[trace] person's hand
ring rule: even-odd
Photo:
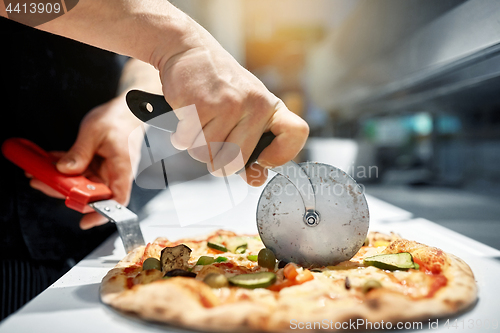
[[[105,183],[113,193],[113,199],[126,206],[129,201],[133,177],[131,159],[138,162],[140,155],[140,142],[137,143],[136,149],[132,149],[133,156],[129,156],[129,135],[140,123],[129,111],[124,97],[121,96],[95,108],[87,114],[81,123],[77,139],[71,148],[67,153],[53,153],[60,158],[57,164],[57,168],[60,172],[71,175],[82,174],[93,181]],[[81,229],[88,229],[106,223],[107,219],[95,212],[84,215],[80,223]],[[34,177],[29,183],[32,187],[41,191],[48,195],[59,198],[64,198],[59,193]]]
[[[248,184],[259,186],[267,177],[267,171],[263,168],[281,165],[294,158],[304,145],[309,131],[307,124],[299,117],[289,111],[279,99],[267,90],[261,82],[237,63],[206,30],[167,1],[135,1],[119,0],[115,1],[81,1],[73,10],[62,16],[41,25],[37,28],[122,54],[128,55],[149,63],[159,70],[165,98],[175,110],[195,103],[199,116],[199,120],[179,114],[180,122],[172,140],[175,147],[185,149],[204,145],[211,142],[226,142],[240,146],[244,162],[248,159],[262,134],[269,131],[277,136],[259,157],[258,163],[247,170],[246,175]],[[210,159],[223,160],[232,160],[225,155],[226,144],[221,150],[215,149],[207,154],[201,150],[191,149],[190,154],[196,159],[212,164]],[[234,172],[241,164],[227,166],[226,175]],[[203,130],[204,138],[201,134],[200,125]]]
[[[177,113],[180,119],[176,133],[172,137],[172,142],[177,148],[186,149],[216,142],[234,143],[241,148],[243,161],[246,162],[264,132],[271,131],[277,138],[259,155],[258,164],[246,170],[247,182],[252,185],[261,185],[267,177],[267,171],[263,168],[281,165],[294,158],[304,145],[309,131],[307,124],[299,117],[294,114],[255,77],[236,62],[207,31],[181,11],[167,1],[138,1],[118,0],[114,1],[80,1],[76,7],[66,14],[37,27],[42,30],[61,35],[118,53],[128,55],[149,63],[159,70],[165,96],[168,103],[175,109],[195,104],[200,120]],[[207,153],[200,149],[190,149],[191,156],[208,164],[221,165],[217,161],[230,161],[233,151],[227,152],[228,144]],[[226,174],[230,174],[243,164],[225,166]]]
[[[153,56],[153,64],[159,69],[165,97],[168,103],[175,109],[194,104],[198,114],[199,120],[188,113],[176,112],[180,120],[175,133],[171,136],[173,145],[179,149],[187,149],[192,157],[207,164],[211,172],[211,159],[227,162],[231,160],[229,149],[212,147],[208,154],[202,150],[189,148],[202,146],[211,142],[227,142],[237,144],[241,149],[244,162],[248,160],[257,143],[264,132],[270,131],[277,136],[273,141],[259,156],[258,162],[246,170],[246,180],[250,185],[261,186],[267,178],[267,168],[284,164],[295,157],[305,144],[309,132],[308,123],[287,109],[283,102],[274,95],[252,74],[245,69],[204,30],[198,26],[198,30],[190,33],[195,35],[187,45],[185,50],[167,59],[161,57],[162,48],[158,48]],[[239,171],[243,164],[225,166],[226,175]]]

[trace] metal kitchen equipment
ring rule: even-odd
[[[278,174],[267,184],[260,198],[257,209],[257,227],[264,244],[274,252],[278,259],[288,262],[294,262],[307,267],[332,265],[350,259],[364,243],[368,229],[369,221],[368,207],[362,188],[348,175],[342,170],[326,164],[311,162],[299,164],[291,161],[283,165],[270,169]],[[169,113],[172,109],[161,95],[156,95],[132,89],[127,95],[127,103],[132,112],[142,121],[157,128],[172,132],[176,129],[177,121],[173,113]],[[264,133],[246,165],[247,166],[256,161],[258,156],[274,139],[273,133]],[[172,115],[167,119],[161,115]]]
[[[112,192],[105,184],[93,182],[83,176],[71,176],[60,173],[56,168],[55,164],[57,159],[29,140],[18,138],[10,138],[3,143],[2,148],[2,152],[6,158],[27,172],[43,182],[66,197],[65,202],[66,206],[81,213],[88,213],[94,210],[107,218],[112,222],[116,224],[117,229],[122,240],[127,253],[136,247],[145,244],[136,214],[135,214],[114,200],[110,199],[112,196]]]

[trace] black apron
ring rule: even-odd
[[[29,139],[48,151],[54,150],[67,151],[75,141],[80,123],[84,115],[93,108],[115,97],[121,72],[126,58],[118,55],[31,28],[0,17],[1,62],[0,121],[0,143],[11,136]],[[80,260],[116,230],[112,223],[84,231],[79,228],[80,213],[67,208],[62,200],[51,198],[31,188],[23,171],[1,156],[0,161],[0,255],[3,274],[2,299],[9,299],[8,304],[3,304],[0,320],[46,287],[70,267],[69,263]],[[25,280],[29,293],[21,287]],[[15,291],[14,284],[21,289]]]

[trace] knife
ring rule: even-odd
[[[66,197],[65,202],[66,206],[81,213],[88,213],[94,211],[98,212],[112,222],[115,223],[127,253],[139,246],[145,244],[139,224],[137,215],[111,198],[113,193],[105,184],[93,182],[81,175],[71,176],[60,173],[55,166],[57,159],[32,142],[28,140],[20,138],[10,138],[4,142],[1,149],[4,156],[9,160],[24,170]]]

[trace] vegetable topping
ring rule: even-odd
[[[258,262],[259,266],[273,270],[275,269],[276,262],[276,258],[274,253],[270,249],[264,248],[259,251],[258,258]]]
[[[418,269],[415,265],[411,254],[407,252],[401,252],[403,253],[387,254],[383,254],[377,255],[370,257],[364,259],[363,264],[370,266],[374,266],[381,269],[392,270],[406,270],[411,268]]]
[[[196,265],[209,265],[215,262],[215,258],[214,258],[210,256],[201,256],[196,263]]]
[[[218,244],[210,242],[207,242],[207,245],[208,247],[221,252],[228,252],[228,250],[225,246]]]
[[[249,255],[248,254],[247,259],[251,261],[256,262],[258,261],[258,255]]]
[[[379,281],[372,279],[367,280],[362,287],[362,292],[365,293],[365,294],[374,289],[377,289],[382,287],[382,285]]]
[[[272,285],[276,280],[276,274],[269,272],[260,272],[256,273],[244,274],[234,276],[228,279],[230,283],[239,287],[247,288],[251,289],[260,288],[265,288]]]
[[[215,273],[209,273],[203,280],[207,285],[213,288],[218,288],[227,287],[229,284],[228,280],[223,274]]]
[[[175,269],[187,269],[188,260],[189,260],[192,250],[184,244],[181,244],[174,247],[168,247],[164,248],[161,252],[161,257],[160,259],[162,267],[162,272],[167,272],[171,271]]]
[[[153,257],[150,257],[145,260],[142,265],[143,269],[143,270],[156,269],[161,271],[162,266],[159,260]]]
[[[189,277],[193,278],[196,277],[196,274],[192,272],[186,271],[188,270],[178,269],[174,269],[170,271],[168,271],[165,275],[165,277],[175,277],[180,276],[185,277]]]

